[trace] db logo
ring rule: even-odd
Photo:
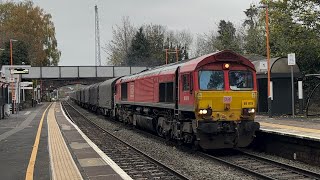
[[[230,96],[224,96],[223,99],[223,103],[226,104],[230,104],[232,101],[232,97]]]

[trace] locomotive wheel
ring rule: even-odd
[[[170,131],[166,133],[165,136],[166,141],[170,141],[171,137],[171,131]]]
[[[200,141],[196,140],[192,143],[192,150],[194,151],[198,151],[200,149],[199,142]]]
[[[157,132],[157,134],[161,137],[163,137],[163,132],[162,134],[163,130],[161,126],[157,126],[157,130],[156,128]]]
[[[181,140],[177,140],[178,147],[179,146],[181,146],[185,143]]]

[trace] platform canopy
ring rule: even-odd
[[[315,77],[320,79],[320,74],[306,74],[305,77]]]
[[[288,60],[286,57],[282,58],[278,58],[280,57],[276,58],[271,58],[270,60],[271,74],[271,78],[277,78],[286,77],[290,77],[291,75],[291,68],[288,64]],[[264,59],[260,60],[252,61],[256,69],[257,73],[257,77],[258,79],[263,78],[267,78],[267,70],[263,67],[267,67],[267,59]],[[294,77],[300,77],[301,75],[301,73],[299,68],[297,64],[293,66]]]

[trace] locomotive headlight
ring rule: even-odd
[[[203,114],[207,114],[208,111],[205,109],[203,110]]]
[[[251,108],[249,110],[248,108],[248,113],[252,114],[255,113],[255,109]]]
[[[199,114],[207,114],[209,112],[205,109],[201,109],[200,111],[199,109]]]

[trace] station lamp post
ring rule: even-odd
[[[266,29],[266,41],[267,65],[267,77],[268,85],[267,83],[268,93],[268,114],[270,118],[272,115],[272,106],[271,99],[272,101],[271,92],[271,80],[270,73],[271,75],[270,68],[270,54],[269,37],[269,20],[268,5],[264,4],[264,5],[259,6],[259,8],[264,8],[266,11],[265,19]]]
[[[3,51],[5,51],[5,49],[1,48],[0,47],[0,52]]]
[[[11,86],[12,102],[12,114],[14,114],[15,110],[15,102],[16,100],[14,86],[13,70],[13,52],[12,48],[13,50],[12,46],[13,42],[15,42],[18,40],[10,39],[10,67],[11,65],[10,72],[10,80]]]
[[[5,51],[5,49],[1,48],[0,47],[0,52],[3,51]]]

